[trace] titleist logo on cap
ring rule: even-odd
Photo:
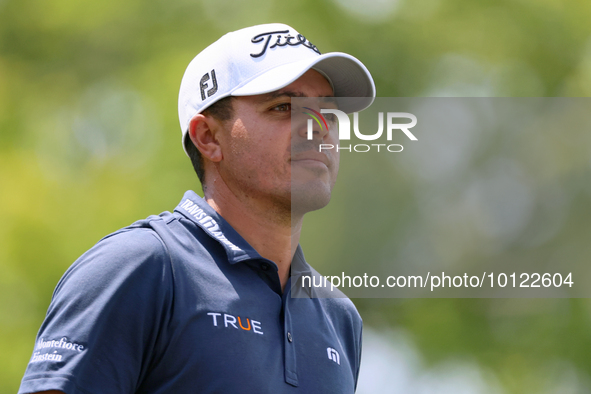
[[[263,42],[263,47],[261,51],[255,54],[251,53],[250,56],[256,58],[265,54],[267,48],[271,49],[276,47],[304,45],[306,47],[312,49],[315,53],[321,54],[317,47],[308,40],[301,34],[294,36],[290,35],[288,30],[283,30],[279,31],[274,31],[262,33],[255,36],[250,41],[254,43],[259,43]],[[275,43],[270,46],[268,45],[273,37],[275,38]]]

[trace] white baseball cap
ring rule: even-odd
[[[230,96],[242,96],[263,94],[275,91],[292,83],[310,69],[314,69],[324,75],[332,86],[336,97],[357,97],[361,99],[346,102],[341,110],[348,113],[362,110],[370,106],[375,97],[375,86],[372,76],[364,65],[353,56],[339,52],[322,54],[312,43],[290,26],[283,24],[274,23],[254,26],[228,33],[206,48],[193,59],[188,66],[181,82],[178,107],[180,124],[183,137],[183,149],[190,121],[194,116],[221,99]]]

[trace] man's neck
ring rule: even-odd
[[[283,290],[289,277],[291,263],[299,242],[303,217],[291,215],[291,210],[269,209],[268,204],[263,204],[258,201],[240,197],[231,192],[223,182],[214,182],[205,189],[205,200],[263,257],[276,263],[282,288]]]

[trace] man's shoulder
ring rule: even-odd
[[[96,243],[86,254],[98,251],[112,255],[112,257],[125,258],[131,256],[135,256],[135,260],[149,257],[166,256],[166,245],[157,231],[153,228],[152,223],[159,222],[165,223],[166,219],[170,219],[173,215],[167,212],[158,216],[153,215],[145,219],[139,220],[130,225],[125,227],[105,236]]]
[[[212,254],[223,254],[223,248],[197,225],[177,211],[170,212],[166,211],[156,215],[151,215],[144,219],[138,220],[105,236],[78,258],[66,272],[66,276],[72,271],[83,270],[92,274],[98,271],[120,275],[119,271],[128,270],[158,271],[162,269],[171,270],[173,266],[183,265],[198,258],[205,260],[211,259]],[[188,259],[188,254],[193,258]]]
[[[333,286],[329,278],[321,274],[313,267],[307,263],[300,245],[296,250],[292,264],[292,271],[291,294],[293,298],[310,298],[317,299],[319,303],[323,305],[324,309],[330,314],[336,316],[347,316],[351,319],[357,321],[361,321],[361,318],[353,302],[337,287]]]
[[[345,294],[340,290],[336,288],[331,291],[329,286],[314,295],[324,304],[326,309],[332,313],[340,316],[349,318],[353,321],[357,321],[361,322],[361,317],[353,301]]]
[[[165,215],[153,216],[137,221],[132,224],[105,236],[84,253],[68,268],[58,285],[58,289],[62,282],[73,277],[80,279],[85,278],[92,278],[95,282],[103,279],[107,281],[114,276],[121,277],[136,272],[161,271],[163,266],[169,265],[170,258],[166,244],[150,224],[155,221],[164,221],[170,214]]]
[[[113,251],[127,255],[133,255],[138,257],[155,256],[169,256],[171,248],[174,248],[175,244],[171,239],[179,241],[183,238],[188,238],[192,242],[201,242],[203,237],[202,231],[192,231],[186,226],[185,222],[181,223],[183,217],[178,213],[165,211],[158,215],[151,215],[144,219],[140,219],[129,225],[111,233],[100,239],[89,251],[96,249],[103,251]]]
[[[163,303],[171,299],[174,288],[174,273],[167,248],[163,241],[151,227],[137,223],[118,230],[104,237],[74,261],[61,277],[54,291],[49,312],[61,316],[75,316],[78,310],[92,307],[98,312],[115,304],[133,309],[139,314],[143,302],[151,297],[155,297]],[[162,220],[154,218],[149,220]]]
[[[333,318],[339,320],[344,319],[349,321],[355,325],[360,325],[362,321],[361,317],[354,303],[337,287],[331,286],[331,282],[312,267],[308,266],[308,271],[302,275],[292,288],[292,294],[297,298],[314,298],[322,305],[325,312]]]
[[[320,300],[328,314],[333,317],[333,321],[338,321],[342,324],[352,327],[354,331],[360,331],[362,326],[362,319],[355,305],[348,297],[344,296],[344,298],[320,298]]]

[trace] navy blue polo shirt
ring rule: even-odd
[[[352,302],[345,298],[294,298],[288,283],[282,293],[276,264],[261,257],[239,234],[200,197],[189,190],[173,213],[166,212],[137,222],[102,239],[71,266],[58,283],[45,319],[38,334],[32,356],[21,384],[19,394],[54,389],[61,390],[68,394],[167,393],[351,393],[355,390],[360,362],[362,321]],[[299,246],[291,266],[293,273],[315,273],[306,262]]]

